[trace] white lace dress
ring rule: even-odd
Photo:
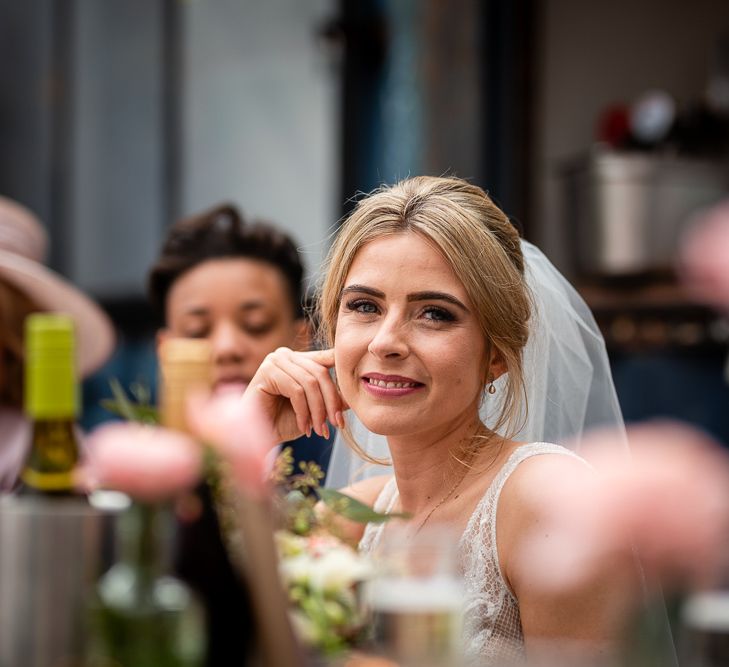
[[[576,455],[564,447],[548,443],[530,443],[517,447],[496,475],[471,516],[459,543],[459,555],[466,589],[464,638],[466,655],[469,660],[480,664],[508,664],[521,661],[524,656],[524,643],[517,600],[502,577],[497,550],[496,533],[496,512],[501,491],[507,479],[521,462],[535,455],[550,454]],[[385,484],[373,507],[382,513],[391,511],[399,495],[394,477]],[[361,551],[373,553],[379,545],[384,524],[368,524],[359,545]]]

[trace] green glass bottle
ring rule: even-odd
[[[20,478],[19,493],[27,495],[75,496],[73,470],[79,462],[79,445],[75,430],[75,424],[79,410],[78,387],[75,364],[75,335],[72,319],[64,314],[34,313],[27,318],[25,324],[25,373],[24,400],[25,412],[32,425],[31,445]]]
[[[205,644],[202,612],[188,587],[169,573],[166,563],[166,544],[169,540],[169,512],[160,506],[134,502],[118,519],[118,535],[120,542],[120,559],[97,583],[97,598],[91,609],[93,636],[88,664],[97,667],[201,667]]]
[[[169,561],[172,526],[172,512],[168,504],[133,501],[130,507],[118,519],[118,535],[120,543],[120,559],[102,577],[97,585],[97,599],[92,609],[95,638],[93,644],[90,663],[95,667],[199,667],[203,663],[206,645],[203,610],[186,584],[171,574]],[[162,423],[168,428],[185,431],[184,408],[188,392],[199,387],[209,387],[211,374],[211,351],[206,340],[175,340],[165,342],[160,351],[160,410]]]

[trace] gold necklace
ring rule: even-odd
[[[436,510],[442,506],[446,501],[450,499],[464,481],[469,469],[470,459],[474,457],[476,452],[470,452],[469,459],[468,461],[461,461],[460,459],[456,459],[464,468],[463,474],[459,476],[459,477],[450,489],[432,509],[431,509],[415,531],[415,536],[420,532]],[[483,426],[482,423],[476,430],[471,439],[477,437],[482,430]],[[460,445],[466,438],[465,438],[458,444]]]
[[[417,535],[423,528],[426,523],[431,517],[435,511],[445,503],[455,492],[459,487],[465,478],[467,471],[467,469],[460,477],[447,493],[428,513],[416,530],[414,534]]]

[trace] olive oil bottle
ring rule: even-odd
[[[27,318],[25,324],[25,373],[24,400],[25,412],[32,425],[31,445],[20,478],[19,493],[24,495],[75,496],[73,471],[78,464],[80,455],[75,423],[79,412],[79,394],[75,364],[75,335],[72,319],[64,314],[34,313]]]

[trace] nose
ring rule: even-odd
[[[409,347],[407,335],[406,326],[397,316],[396,313],[392,313],[382,319],[373,337],[368,346],[368,351],[374,356],[379,359],[389,359],[406,358],[409,354]]]
[[[244,337],[231,322],[219,322],[212,331],[209,339],[212,349],[214,362],[217,364],[239,363],[244,360],[247,353]]]

